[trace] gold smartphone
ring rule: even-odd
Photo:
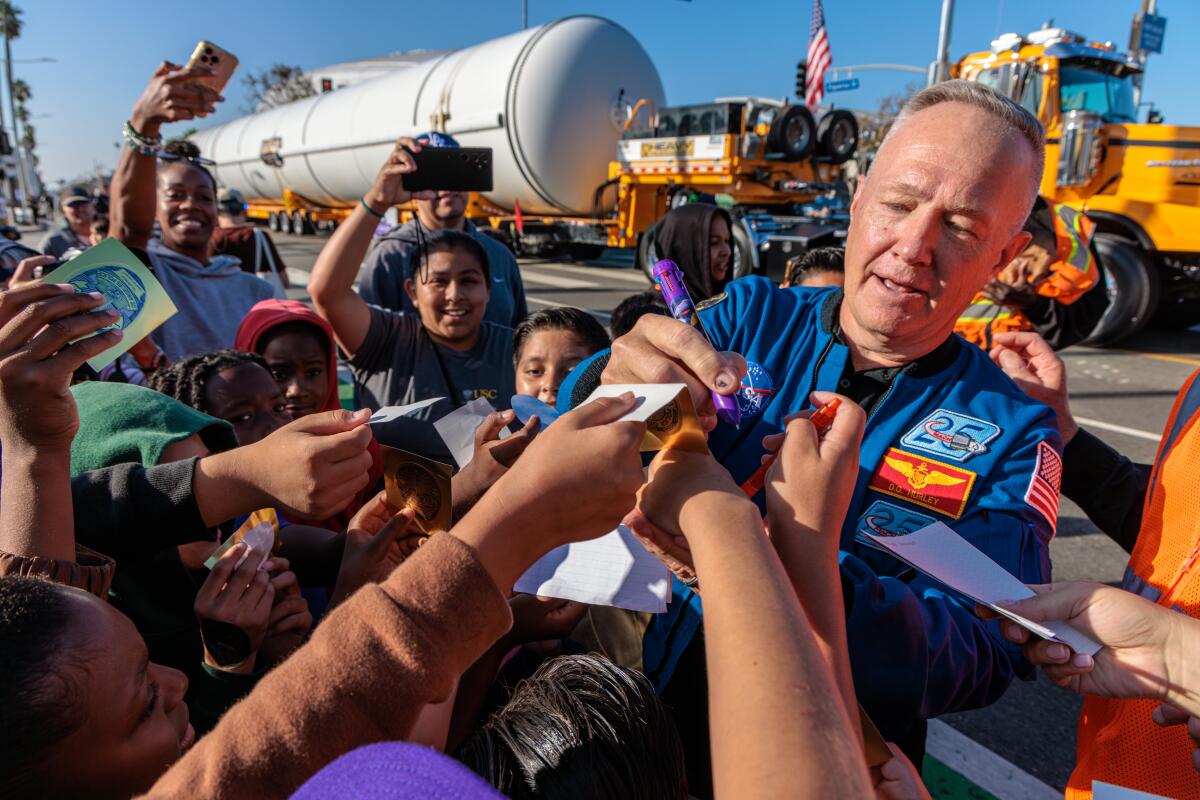
[[[239,64],[237,57],[213,43],[203,39],[197,45],[184,69],[210,69],[211,74],[196,78],[197,81],[203,83],[219,93],[224,89]]]

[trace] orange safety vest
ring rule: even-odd
[[[1193,618],[1200,618],[1200,370],[1185,383],[1177,398],[1155,460],[1145,502],[1141,528],[1124,576],[1123,588]],[[1151,720],[1151,712],[1160,703],[1149,700],[1116,700],[1087,696],[1078,725],[1076,767],[1069,781],[1066,797],[1072,800],[1090,798],[1093,780],[1173,798],[1200,798],[1200,774],[1193,769],[1191,755],[1195,746],[1182,726],[1162,729]]]
[[[1089,245],[1096,225],[1083,213],[1066,205],[1052,204],[1052,208],[1056,240],[1056,260],[1051,266],[1051,275],[1036,287],[1038,295],[1055,299],[1059,304],[1070,305],[1096,284],[1098,268]],[[990,348],[992,334],[1002,332],[1032,330],[1032,324],[1020,309],[995,304],[981,292],[977,294],[956,324],[955,331],[971,342],[986,349]]]

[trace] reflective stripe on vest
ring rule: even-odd
[[[1096,284],[1098,276],[1097,265],[1090,244],[1096,225],[1083,213],[1066,205],[1054,204],[1053,209],[1054,228],[1056,236],[1056,261],[1052,266],[1052,275],[1037,288],[1040,295],[1053,298],[1058,302],[1065,305],[1071,304]]]
[[[1143,512],[1143,523],[1121,586],[1126,589],[1193,618],[1200,618],[1200,370],[1180,389],[1154,462]],[[1077,740],[1077,766],[1069,780],[1067,798],[1090,798],[1092,781],[1101,781],[1167,797],[1200,799],[1200,776],[1191,766],[1192,743],[1183,727],[1160,728],[1150,718],[1158,700],[1113,700],[1087,696],[1080,718]]]

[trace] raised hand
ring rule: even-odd
[[[420,547],[426,537],[418,531],[410,534],[408,528],[415,513],[410,509],[398,510],[387,503],[386,492],[381,492],[365,504],[353,517],[347,529],[345,547],[337,580],[330,602],[331,607],[347,598],[365,584],[382,582],[398,566]]]
[[[267,632],[259,649],[260,662],[275,664],[286,658],[303,643],[312,627],[313,619],[306,600],[301,593],[297,576],[289,570],[290,565],[286,558],[272,557],[267,564],[271,586],[274,591],[274,603],[270,612]]]
[[[498,480],[505,474],[538,433],[540,422],[536,416],[530,418],[520,431],[501,440],[498,434],[516,417],[512,410],[490,413],[476,429],[473,459],[452,478],[452,495],[457,515],[461,515]]]
[[[205,74],[207,70],[186,70],[177,65],[164,61],[159,65],[133,109],[130,120],[137,133],[147,136],[156,136],[159,128],[164,123],[194,119],[212,114],[217,103],[225,99],[212,88],[194,79],[199,75]]]
[[[374,211],[381,213],[392,206],[407,202],[412,199],[433,199],[437,193],[429,191],[410,192],[404,188],[403,176],[416,171],[417,166],[413,156],[422,149],[422,145],[413,138],[403,137],[398,140],[376,177],[371,188],[363,197],[364,202]]]

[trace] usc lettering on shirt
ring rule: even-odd
[[[939,461],[890,447],[885,454],[869,484],[869,489],[922,506],[955,519],[962,516],[977,476],[974,472]]]

